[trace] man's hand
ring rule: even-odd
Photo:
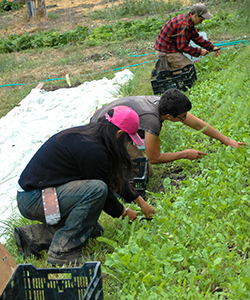
[[[204,56],[208,54],[209,52],[209,51],[205,49],[201,49],[201,55]]]
[[[215,52],[215,57],[218,57],[220,53],[220,49],[219,51],[218,47],[214,47],[213,49]],[[217,49],[218,49],[218,50],[217,51]]]
[[[207,155],[206,153],[193,149],[186,149],[188,150],[184,150],[183,152],[185,156],[184,158],[191,160],[193,160],[198,159],[202,157],[202,155]]]
[[[229,146],[235,148],[241,147],[243,145],[248,145],[246,143],[234,141],[234,140],[229,139],[227,143],[224,144],[227,146]]]

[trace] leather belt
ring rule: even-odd
[[[50,187],[42,190],[42,197],[44,212],[46,223],[49,225],[54,225],[58,223],[61,219],[61,217],[59,205],[57,197],[56,188],[52,187]]]

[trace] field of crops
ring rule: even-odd
[[[246,9],[249,5],[249,1],[230,1],[230,9],[226,1],[209,1],[215,17],[202,23],[198,29],[206,32],[213,42],[226,42],[218,59],[211,53],[196,63],[197,80],[192,88],[185,93],[193,103],[191,113],[205,121],[233,140],[246,143],[245,147],[230,148],[180,123],[165,122],[161,134],[161,150],[165,152],[175,152],[190,148],[206,152],[207,156],[195,161],[181,160],[166,164],[155,166],[155,173],[147,185],[146,200],[156,208],[156,214],[151,221],[141,220],[142,214],[136,205],[132,204],[131,208],[138,211],[139,216],[132,224],[126,219],[112,219],[103,212],[100,221],[105,229],[104,235],[93,241],[83,250],[84,254],[94,255],[95,259],[102,262],[102,274],[105,299],[116,300],[146,300],[216,299],[245,300],[250,299],[250,264],[248,260],[250,249],[250,117],[250,75],[249,16]],[[50,77],[58,77],[69,72],[73,83],[83,74],[95,72],[99,74],[85,78],[89,80],[103,77],[103,70],[113,70],[104,74],[109,78],[113,76],[115,68],[122,68],[140,62],[138,66],[129,68],[135,75],[127,85],[121,87],[122,95],[153,95],[150,80],[150,74],[156,59],[152,54],[156,35],[163,23],[165,18],[160,11],[158,16],[147,16],[132,20],[118,19],[118,14],[124,7],[116,11],[117,21],[112,25],[108,19],[102,26],[95,27],[79,26],[65,33],[59,29],[21,35],[11,34],[7,42],[0,41],[0,83],[25,82],[24,87],[9,87],[1,89],[0,112],[2,117],[23,99],[38,82]],[[24,259],[17,254],[12,232],[14,227],[31,223],[18,215],[14,215],[11,219],[1,224],[8,239],[6,246],[15,259],[17,263],[32,263],[37,267],[48,267],[46,262],[47,252],[43,252],[39,261],[33,257]],[[92,17],[104,18],[102,14],[107,15],[106,9],[91,13]],[[99,61],[90,61],[93,54],[99,57]]]

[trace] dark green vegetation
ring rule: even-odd
[[[191,112],[207,122],[234,140],[245,142],[249,145],[238,149],[228,148],[216,141],[211,140],[200,132],[196,132],[180,124],[167,122],[161,136],[162,151],[171,152],[192,148],[207,152],[207,156],[197,161],[182,160],[155,167],[155,174],[147,186],[147,200],[156,207],[156,214],[151,221],[140,221],[141,213],[137,206],[132,205],[133,209],[137,210],[140,217],[130,225],[126,220],[115,220],[102,213],[101,222],[105,229],[104,236],[96,241],[91,241],[88,247],[83,250],[84,254],[94,254],[96,259],[102,261],[102,271],[105,295],[105,299],[139,300],[168,299],[243,299],[249,299],[250,289],[249,273],[250,265],[248,258],[250,249],[249,243],[250,221],[250,160],[249,139],[250,125],[249,117],[250,111],[250,46],[239,45],[224,48],[217,59],[212,53],[203,58],[196,66],[198,79],[192,89],[186,92],[193,105]],[[221,35],[226,33],[233,38],[241,38],[245,35],[249,38],[249,20],[242,7],[250,2],[229,2],[234,11],[225,11],[223,2],[214,2],[213,12],[217,21],[200,28],[212,36],[212,40],[221,41]],[[130,69],[134,74],[134,79],[122,88],[123,96],[153,94],[150,82],[150,73],[153,66],[153,62]],[[101,52],[112,50],[116,56],[124,59],[112,68],[128,65],[132,62],[128,55],[151,52],[153,48],[143,48],[139,41],[126,47],[117,38],[114,44],[106,42],[107,48]],[[9,236],[7,247],[18,263],[32,263],[38,267],[46,267],[46,250],[39,261],[32,258],[25,260],[17,256],[12,234],[13,227],[30,223],[18,215],[7,221],[5,236]],[[12,105],[19,102],[30,89],[28,84],[21,88],[12,99]],[[5,54],[5,60],[1,59],[10,69],[16,70],[18,64],[13,57],[12,66],[6,58],[9,54]],[[154,41],[155,37],[145,33],[143,37],[145,43]],[[6,105],[10,104],[10,98],[5,96]],[[28,69],[27,62],[21,62]],[[104,75],[114,76],[112,72]],[[97,74],[99,79],[104,74]]]
[[[49,47],[60,47],[70,43],[73,44],[85,44],[88,46],[98,46],[104,43],[120,43],[126,41],[133,41],[137,39],[141,39],[154,36],[157,36],[162,26],[165,22],[166,18],[152,17],[146,17],[145,19],[129,21],[118,21],[114,23],[91,29],[82,26],[78,26],[70,31],[66,32],[55,31],[39,32],[35,34],[31,34],[27,33],[23,35],[11,34],[8,40],[0,40],[0,53],[5,53],[30,49]],[[224,27],[241,27],[243,17],[247,22],[247,14],[242,12],[241,14],[233,13],[229,13],[222,10],[219,10],[212,19],[203,21],[204,22],[198,26],[201,31],[211,32],[214,30],[220,30]],[[173,14],[169,14],[168,19],[182,12],[178,11]]]
[[[0,2],[0,12],[9,11],[11,10],[14,11],[18,10],[20,6],[19,4],[5,0],[2,0],[1,4]]]

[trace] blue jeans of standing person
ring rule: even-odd
[[[61,216],[61,221],[56,225],[52,226],[46,225],[45,231],[47,227],[53,233],[49,250],[57,254],[68,253],[78,249],[85,245],[95,226],[99,218],[107,197],[108,189],[105,183],[99,180],[79,180],[77,181],[73,181],[60,186],[56,187]],[[45,220],[42,199],[42,190],[36,190],[28,192],[17,192],[17,201],[19,210],[24,217],[31,220],[37,220],[41,222],[45,225]],[[42,249],[37,244],[37,250],[41,251]],[[39,243],[38,236],[33,238],[35,238],[37,243]],[[30,226],[34,226],[37,224],[29,225]],[[32,233],[34,237],[36,234]]]

